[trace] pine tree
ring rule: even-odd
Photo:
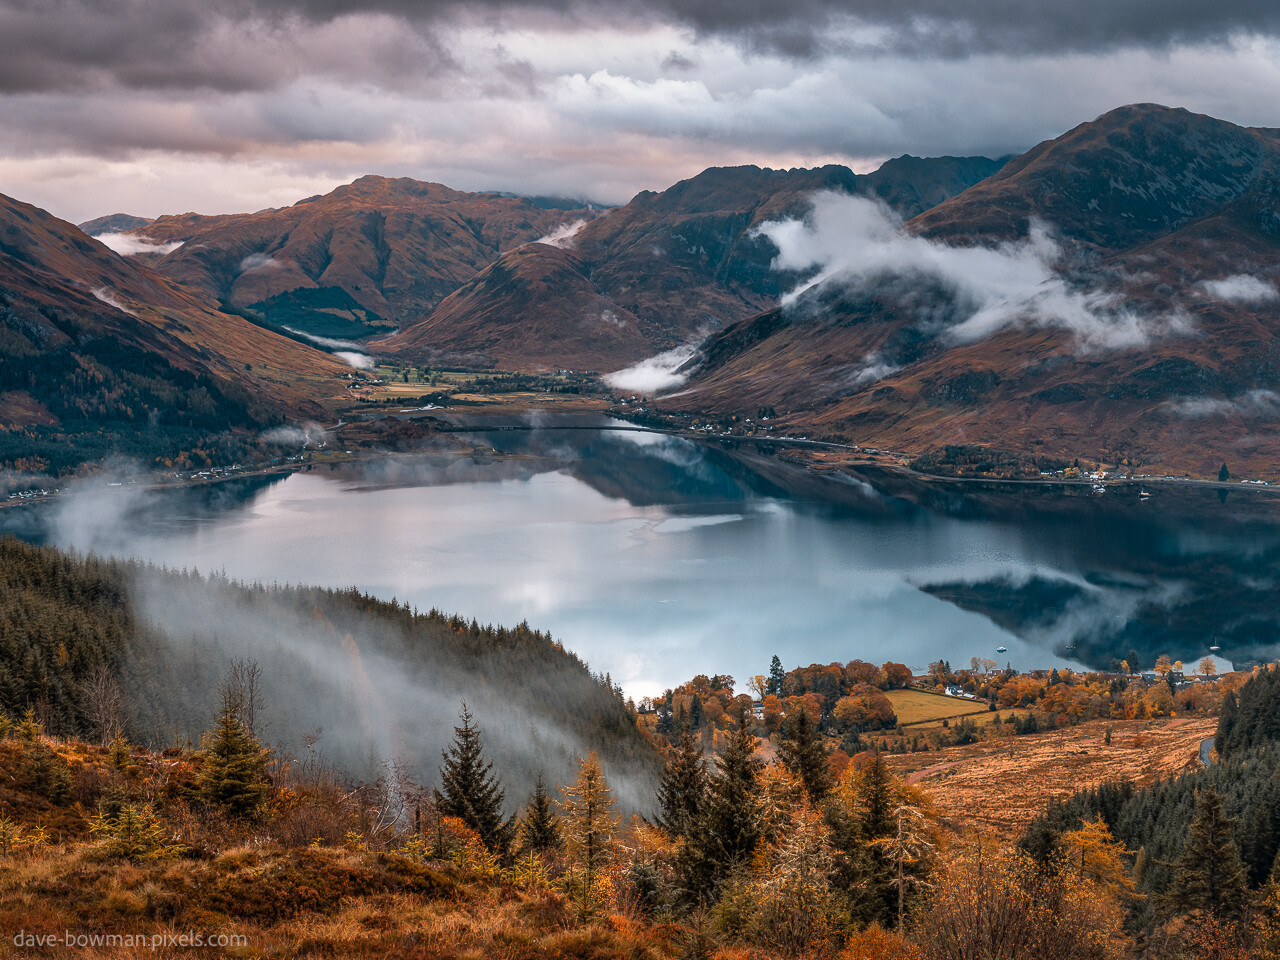
[[[503,817],[504,793],[492,771],[492,762],[486,760],[479,729],[473,723],[473,716],[463,701],[460,714],[462,726],[454,726],[454,740],[447,750],[442,752],[440,810],[444,815],[458,818],[475,831],[491,853],[505,855],[509,846],[514,821]]]
[[[865,842],[869,842],[890,836],[895,828],[893,810],[897,804],[891,775],[881,755],[876,753],[863,772],[858,792],[859,814],[857,818],[859,830]]]
[[[553,810],[551,797],[546,790],[543,775],[539,772],[534,791],[521,822],[521,833],[522,845],[525,850],[543,853],[560,848],[563,843],[559,819]]]
[[[658,790],[659,813],[656,821],[672,836],[687,836],[697,819],[705,799],[708,779],[705,761],[690,731],[686,728],[682,732],[678,751],[667,761]]]
[[[767,688],[767,693],[776,696],[781,696],[783,691],[783,685],[786,675],[779,657],[775,654],[772,658],[769,672],[769,676]]]
[[[749,860],[764,832],[758,813],[758,778],[764,764],[754,757],[755,739],[749,731],[745,715],[739,714],[737,726],[724,752],[716,761],[717,772],[710,780],[705,803],[682,852],[681,868],[688,889],[699,897],[713,894],[731,873]]]
[[[1237,698],[1234,691],[1230,691],[1223,696],[1218,725],[1216,730],[1214,746],[1220,757],[1225,758],[1230,751],[1230,748],[1235,746],[1234,737],[1237,714]]]
[[[222,709],[211,736],[199,777],[200,792],[206,801],[224,809],[234,817],[248,819],[255,816],[265,798],[268,787],[266,773],[267,753],[242,722],[229,692],[224,691]]]
[[[891,861],[888,841],[897,835],[898,827],[895,812],[901,803],[898,789],[882,757],[877,753],[861,772],[851,791],[843,791],[843,803],[828,804],[827,815],[837,853],[833,884],[846,892],[857,905],[857,920],[866,923],[876,922],[885,927],[892,927],[897,915],[899,887],[896,878],[896,864]]]
[[[595,753],[591,752],[586,759],[580,761],[578,776],[574,784],[563,787],[562,818],[566,841],[566,850],[571,860],[582,872],[583,911],[589,910],[597,876],[613,856],[620,819],[613,811],[615,799],[607,783]]]
[[[1260,887],[1267,881],[1277,854],[1277,840],[1273,827],[1273,819],[1276,813],[1275,792],[1273,788],[1265,801],[1254,806],[1252,814],[1245,823],[1239,833],[1241,858],[1246,868],[1250,887]]]
[[[1230,477],[1230,473],[1226,462],[1223,462],[1218,473],[1218,482],[1224,482],[1228,481]]]
[[[25,758],[24,769],[26,785],[55,805],[62,805],[70,800],[72,784],[69,766],[65,760],[51,748],[41,741],[37,741],[24,747]]]
[[[779,755],[781,762],[791,774],[803,782],[811,803],[818,808],[830,792],[834,784],[828,760],[819,732],[805,710],[799,710],[787,718],[783,726]]]
[[[1245,907],[1247,893],[1245,871],[1231,833],[1235,821],[1224,816],[1218,794],[1212,788],[1202,788],[1197,797],[1196,812],[1190,826],[1190,836],[1177,863],[1168,898],[1171,905],[1182,912],[1202,911],[1223,920],[1233,920],[1240,917]]]

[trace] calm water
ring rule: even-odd
[[[638,698],[702,673],[730,673],[740,681],[766,670],[774,652],[789,666],[848,659],[897,660],[918,668],[943,656],[958,666],[976,655],[1028,668],[1081,660],[1103,665],[1134,648],[1145,661],[1160,652],[1197,661],[1216,637],[1232,660],[1273,656],[1277,640],[1276,583],[1280,581],[1280,511],[1270,496],[1158,487],[1142,502],[1136,486],[1093,496],[1079,488],[927,483],[880,473],[821,478],[750,446],[721,449],[656,434],[574,429],[477,433],[475,456],[398,457],[370,464],[192,489],[151,492],[97,483],[44,508],[3,511],[0,523],[28,537],[86,551],[133,555],[177,567],[220,568],[240,579],[347,586],[496,623],[527,621],[552,633]]]

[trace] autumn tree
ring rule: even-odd
[[[853,660],[846,664],[843,671],[846,681],[850,684],[865,684],[872,687],[880,687],[884,685],[884,676],[882,670],[876,665],[859,660]]]
[[[773,833],[773,842],[753,858],[752,878],[730,909],[741,912],[745,921],[742,935],[750,942],[788,956],[821,956],[830,954],[839,925],[840,901],[832,896],[829,882],[832,860],[829,829],[820,813],[813,808],[801,787]]]
[[[594,899],[596,880],[601,870],[613,856],[620,819],[613,811],[615,801],[595,753],[591,752],[586,759],[580,760],[577,778],[573,784],[562,787],[563,797],[561,804],[566,853],[576,868],[581,871],[582,907],[584,912],[589,909]]]
[[[970,960],[996,958],[1016,960],[1117,960],[1124,955],[1124,913],[1117,905],[1098,900],[1089,886],[1080,884],[1073,875],[1043,871],[1024,854],[985,859],[980,849],[976,856],[961,857],[948,864],[911,935],[930,960]]]
[[[1207,677],[1216,675],[1217,671],[1216,664],[1212,656],[1205,656],[1200,662],[1197,669],[1200,675]]]
[[[1163,677],[1172,669],[1172,661],[1168,654],[1161,654],[1157,659],[1154,668],[1155,672],[1159,674]]]
[[[902,928],[909,890],[928,889],[931,885],[925,878],[935,854],[935,843],[924,812],[918,808],[904,803],[897,806],[893,812],[896,828],[890,836],[872,842],[891,867],[890,885],[897,892],[897,927]]]
[[[1133,896],[1135,892],[1135,883],[1126,862],[1130,853],[1121,842],[1116,840],[1100,813],[1092,820],[1085,820],[1078,829],[1065,832],[1057,837],[1057,856],[1061,869],[1073,872],[1079,880],[1090,880],[1117,898]]]
[[[454,738],[447,750],[442,752],[440,810],[444,815],[456,817],[476,832],[491,853],[506,855],[514,823],[503,815],[504,793],[492,771],[492,762],[486,760],[479,729],[474,725],[472,716],[464,701],[460,715],[463,725],[454,727]]]
[[[707,791],[707,773],[705,760],[690,731],[686,729],[682,732],[678,749],[666,763],[658,791],[658,824],[673,836],[687,836],[700,813]]]
[[[870,729],[892,727],[898,721],[891,702],[883,693],[864,684],[857,684],[848,694],[837,701],[832,711],[832,715],[839,730],[858,732]]]
[[[889,689],[904,688],[910,687],[914,678],[913,674],[909,667],[902,664],[890,661],[885,663],[881,669],[886,685]]]

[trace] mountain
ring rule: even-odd
[[[1276,150],[1277,130],[1244,128],[1219,119],[1152,104],[1120,107],[1014,159],[991,178],[921,215],[913,224],[914,232],[937,239],[976,236],[989,240],[1025,236],[1031,216],[1051,222],[1065,237],[1104,251],[1124,249],[1159,238],[1188,223],[1210,215],[1280,173],[1280,160]]]
[[[611,369],[651,354],[653,348],[639,332],[638,318],[601,295],[588,279],[587,265],[572,251],[532,242],[506,254],[447,297],[427,318],[396,337],[369,345],[377,351],[445,365],[558,368]]]
[[[191,214],[163,216],[133,232],[155,244],[182,244],[154,260],[154,268],[164,275],[203,290],[238,309],[254,311],[268,322],[324,336],[315,326],[329,324],[335,310],[357,323],[344,335],[367,336],[425,316],[447,296],[506,251],[548,233],[567,222],[595,216],[591,209],[564,210],[551,205],[554,201],[455,191],[438,184],[368,175],[322,196],[310,197],[288,207],[249,214],[210,216]],[[294,291],[307,291],[305,299],[294,298],[283,305],[276,298]]]
[[[164,453],[185,448],[204,435],[238,427],[249,431],[285,415],[319,415],[318,399],[341,390],[338,382],[350,369],[328,355],[264,330],[243,318],[222,312],[208,295],[177,285],[36,207],[0,195],[0,462],[59,472],[85,459],[117,453]]]
[[[688,365],[689,381],[664,408],[755,417],[762,408],[778,411],[775,429],[817,431],[825,436],[922,455],[929,466],[954,466],[971,446],[1011,451],[1028,472],[1079,458],[1150,472],[1214,475],[1224,461],[1271,475],[1277,440],[1267,421],[1280,407],[1280,273],[1280,131],[1240,127],[1180,109],[1138,104],[1113,111],[1011,161],[1001,171],[909,221],[902,231],[856,234],[857,257],[831,242],[830,276],[787,303],[718,332]]]
[[[151,218],[140,217],[123,213],[118,213],[104,216],[79,224],[78,228],[88,235],[96,237],[104,234],[122,232],[145,226],[153,222]]]
[[[900,158],[863,177],[838,164],[814,169],[775,170],[751,166],[711,168],[660,193],[643,191],[626,205],[597,216],[560,243],[571,248],[575,263],[566,279],[573,293],[554,284],[524,284],[509,302],[491,284],[483,292],[470,283],[430,315],[370,348],[408,357],[471,354],[505,366],[615,369],[766,309],[802,275],[770,269],[778,248],[754,230],[765,222],[804,215],[811,194],[822,191],[877,197],[906,217],[919,212],[997,171],[1002,163],[984,158]],[[565,269],[565,254],[549,243],[506,253],[498,262],[501,276],[551,276]],[[584,333],[585,317],[613,316],[604,327]],[[569,324],[568,332],[556,332],[556,323]]]

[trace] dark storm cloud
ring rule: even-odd
[[[1280,29],[1280,6],[1272,0],[1227,0],[1218,4],[1195,0],[916,0],[795,0],[783,4],[769,0],[658,0],[654,7],[705,32],[736,34],[767,45],[776,30],[783,47],[820,49],[831,44],[823,38],[824,28],[853,22],[873,30],[858,43],[865,48],[954,56],[975,53],[1101,52],[1129,45],[1163,47],[1174,43],[1216,41],[1240,32],[1273,33]]]
[[[1026,51],[1046,49],[1099,50],[1130,43],[1158,45],[1221,38],[1238,31],[1270,33],[1280,28],[1280,6],[1271,0],[1074,0],[852,0],[668,0],[539,0],[533,3],[508,0],[467,0],[466,9],[497,12],[515,9],[541,9],[592,17],[623,9],[628,15],[678,21],[709,33],[739,34],[764,39],[764,34],[782,30],[783,42],[796,43],[803,37],[811,42],[832,22],[849,19],[887,28],[894,34],[885,45],[950,47],[954,49]],[[412,0],[293,0],[285,5],[309,17],[324,18],[374,8],[415,20],[450,14],[462,7],[449,2]]]
[[[749,48],[798,57],[837,50],[879,51],[948,57],[977,53],[1101,52],[1125,46],[1165,47],[1174,44],[1219,41],[1238,33],[1280,33],[1280,5],[1273,0],[1079,0],[1055,3],[1039,0],[731,0],[360,0],[0,0],[0,92],[83,89],[112,85],[138,89],[201,88],[227,92],[272,89],[301,73],[344,75],[360,72],[367,81],[391,83],[448,68],[449,62],[435,31],[452,23],[554,16],[564,24],[659,22],[687,26],[700,34],[727,37]],[[357,40],[348,63],[312,50],[316,30],[329,25]],[[398,36],[383,36],[374,57],[362,59],[362,36],[377,15],[400,23]]]
[[[0,0],[0,94],[121,88],[143,90],[206,90],[221,93],[251,92],[275,89],[304,73],[398,87],[436,76],[455,65],[431,27],[430,8],[423,7],[413,28],[391,11],[379,12],[377,5],[326,14],[288,5],[223,0]]]

